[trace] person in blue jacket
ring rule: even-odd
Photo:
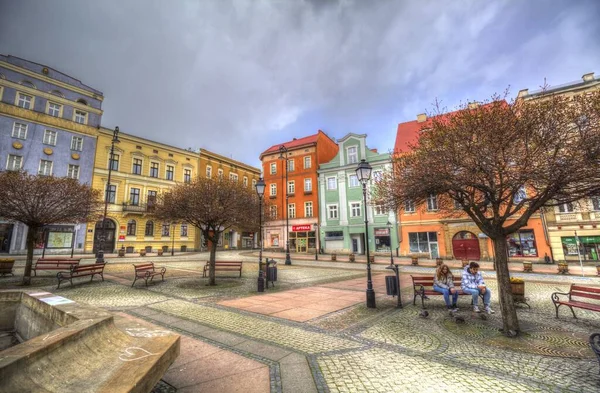
[[[463,292],[471,294],[473,301],[473,311],[479,313],[481,311],[478,305],[480,293],[483,296],[485,311],[488,315],[494,313],[490,306],[491,298],[491,292],[486,286],[481,273],[479,271],[479,264],[476,262],[469,262],[471,263],[464,268],[462,275],[461,285]]]

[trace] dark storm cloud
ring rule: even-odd
[[[385,151],[393,146],[396,123],[409,120],[429,108],[436,97],[451,108],[461,100],[486,98],[512,84],[514,92],[522,88],[536,88],[546,76],[552,85],[574,80],[590,70],[600,74],[599,3],[595,1],[318,1],[74,1],[0,1],[0,53],[11,54],[54,67],[105,93],[103,124],[108,127],[119,125],[124,131],[182,147],[202,147],[258,166],[257,155],[272,144],[313,133],[318,127],[339,138],[348,132],[369,133],[369,145]]]

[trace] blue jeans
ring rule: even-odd
[[[474,306],[478,306],[479,296],[480,292],[478,288],[462,288],[463,292],[467,293],[472,295],[473,303]],[[490,305],[491,297],[491,292],[489,288],[486,288],[486,292],[483,296],[485,306],[489,306]]]
[[[436,285],[434,285],[433,288],[435,291],[443,294],[446,305],[449,307],[453,305],[456,305],[458,297],[458,290],[453,294],[452,295],[452,303],[450,303],[450,290],[447,288],[443,288]]]

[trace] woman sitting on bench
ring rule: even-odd
[[[441,264],[436,271],[434,278],[434,282],[433,289],[437,292],[442,293],[446,304],[448,309],[452,311],[458,311],[457,303],[458,295],[458,290],[454,287],[453,276],[449,268],[446,264]],[[450,294],[452,294],[452,303],[450,303]]]

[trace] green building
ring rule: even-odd
[[[350,133],[337,141],[339,145],[339,152],[330,162],[321,164],[318,171],[319,185],[320,243],[322,249],[328,253],[346,253],[365,254],[365,238],[364,207],[362,185],[356,176],[356,169],[362,158],[372,166],[371,180],[367,186],[367,214],[369,226],[368,232],[369,249],[371,253],[389,253],[398,246],[396,217],[393,211],[371,204],[370,199],[370,189],[374,179],[382,175],[386,171],[391,170],[391,157],[389,153],[381,154],[375,149],[369,149],[366,144],[366,134],[356,134]]]

